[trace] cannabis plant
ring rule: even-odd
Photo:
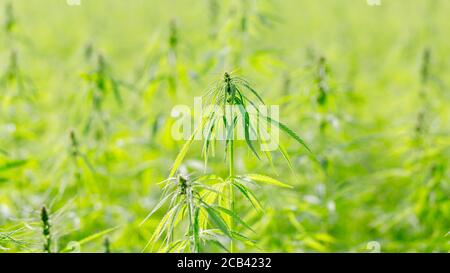
[[[67,214],[70,204],[69,204],[50,214],[49,210],[44,206],[41,207],[40,214],[41,230],[43,238],[42,251],[46,253],[59,252],[63,253],[70,252],[80,252],[82,246],[101,238],[110,233],[117,230],[118,226],[102,230],[96,233],[90,234],[76,241],[69,241],[65,247],[60,247],[61,245],[57,240],[74,230],[66,226],[68,220],[63,218],[67,218]],[[29,224],[33,226],[34,222]]]
[[[15,16],[14,14],[13,7],[11,3],[7,3],[5,6],[4,12],[5,18],[3,25],[4,31],[9,35],[11,35],[14,29],[17,25],[17,21]]]
[[[187,75],[182,75],[179,73],[185,73],[186,68],[178,61],[180,54],[180,39],[179,28],[176,19],[173,19],[169,22],[165,37],[160,37],[163,35],[156,35],[151,38],[144,61],[137,70],[136,75],[136,84],[141,86],[144,92],[149,96],[153,96],[155,92],[161,88],[165,89],[170,96],[174,96],[176,94],[181,78],[186,78]],[[161,43],[161,39],[165,39],[166,43]]]
[[[225,73],[223,80],[219,81],[216,86],[205,95],[205,105],[213,106],[212,110],[205,113],[202,117],[200,124],[184,145],[175,160],[164,188],[163,199],[149,216],[167,202],[169,203],[169,210],[164,217],[154,232],[150,242],[156,242],[165,231],[166,236],[164,242],[166,246],[163,251],[173,251],[173,230],[186,213],[189,221],[187,236],[192,243],[190,248],[176,248],[180,250],[201,251],[199,241],[206,237],[212,240],[230,252],[235,251],[235,241],[252,241],[242,234],[237,232],[237,226],[241,225],[252,230],[239,216],[236,210],[236,203],[240,200],[237,194],[248,201],[256,210],[263,211],[262,205],[248,185],[256,183],[264,183],[289,188],[290,186],[271,177],[261,174],[237,174],[235,167],[235,145],[239,132],[243,132],[243,139],[256,158],[260,158],[255,143],[259,144],[268,161],[272,164],[272,157],[265,141],[274,127],[286,133],[309,151],[305,143],[296,133],[261,109],[261,105],[266,105],[257,91],[244,79]],[[205,168],[209,157],[214,154],[216,141],[223,139],[222,145],[228,165],[229,172],[228,176],[224,178],[212,174],[183,179],[177,172],[191,145],[199,134],[204,135],[202,155],[205,161]],[[277,142],[278,149],[291,167],[291,163],[285,148]],[[229,239],[229,247],[224,246],[217,236],[217,231]],[[183,246],[187,245],[187,241],[176,241]]]
[[[100,139],[109,133],[109,127],[110,123],[108,115],[109,112],[105,109],[105,105],[109,97],[112,96],[118,105],[122,106],[121,86],[122,87],[127,85],[115,77],[110,66],[103,55],[98,53],[96,55],[96,60],[95,67],[89,72],[82,74],[82,76],[87,83],[88,93],[88,98],[91,104],[91,111],[87,121],[85,124],[84,133],[88,133],[93,131],[96,139]]]
[[[19,64],[19,59],[17,50],[11,50],[9,57],[9,61],[8,65],[6,69],[0,76],[0,87],[5,88],[8,92],[3,94],[3,99],[7,102],[13,99],[20,98],[31,100],[35,94],[36,88],[31,78],[23,72]]]

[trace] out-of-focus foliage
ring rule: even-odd
[[[448,252],[450,247],[450,88],[448,39],[450,2],[446,0],[386,0],[379,6],[369,6],[365,0],[282,1],[256,0],[215,1],[81,0],[81,5],[69,5],[63,0],[0,0],[0,252],[68,252],[73,251],[106,252],[141,252],[151,238],[165,214],[165,210],[157,210],[143,225],[139,225],[158,203],[162,194],[160,182],[166,179],[184,142],[172,139],[171,128],[176,119],[171,116],[172,107],[178,104],[194,105],[193,98],[204,94],[225,71],[244,76],[261,94],[267,104],[280,105],[280,120],[301,136],[315,155],[316,161],[292,138],[280,137],[291,159],[292,171],[280,153],[273,153],[271,162],[256,159],[244,141],[236,144],[235,160],[236,174],[261,173],[281,180],[294,188],[280,188],[268,185],[250,188],[264,208],[255,211],[245,199],[237,200],[236,210],[253,231],[243,228],[239,231],[249,240],[236,242],[235,251],[292,252],[367,252],[374,251],[405,252]],[[189,173],[203,173],[202,142],[194,140],[181,166]],[[220,150],[208,160],[207,170],[225,179],[229,169]],[[49,225],[43,229],[42,208],[45,204]],[[207,251],[224,251],[220,246],[210,245]]]

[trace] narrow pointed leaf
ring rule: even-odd
[[[247,199],[257,211],[263,211],[263,208],[258,200],[250,190],[243,185],[235,181],[234,180],[233,184]]]
[[[202,206],[207,212],[209,216],[210,220],[214,226],[218,228],[226,235],[231,238],[231,234],[227,225],[226,224],[224,219],[210,206],[204,203],[203,202]]]
[[[277,180],[271,177],[263,175],[257,174],[248,174],[240,177],[251,180],[256,182],[260,182],[277,186],[282,187],[288,188],[292,188],[292,186],[288,185]]]
[[[271,118],[266,116],[267,121],[275,124],[275,125],[286,133],[293,138],[299,143],[308,151],[311,153],[313,153],[312,152],[303,139],[298,136],[297,134],[284,124]]]

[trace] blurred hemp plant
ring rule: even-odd
[[[17,19],[14,13],[12,2],[7,2],[5,6],[4,13],[3,31],[7,39],[7,47],[9,51],[9,61],[4,72],[0,72],[0,88],[3,88],[7,91],[0,93],[0,99],[3,99],[6,104],[11,100],[18,98],[24,98],[28,100],[31,100],[36,90],[36,88],[31,78],[24,73],[23,72],[19,64],[19,55],[16,47],[18,46],[15,42],[20,42],[21,38],[16,35],[16,30],[18,26]]]
[[[257,211],[262,212],[263,208],[260,202],[249,186],[252,184],[263,183],[286,188],[292,187],[271,177],[260,174],[252,174],[240,175],[236,173],[235,164],[235,145],[238,141],[236,137],[239,129],[243,129],[245,142],[255,157],[260,158],[255,143],[259,144],[271,165],[273,166],[271,153],[265,149],[265,140],[270,132],[267,128],[278,128],[311,152],[305,143],[297,134],[282,123],[272,118],[257,107],[265,104],[258,92],[244,79],[225,73],[223,79],[205,95],[205,103],[216,107],[203,115],[200,124],[183,146],[175,160],[167,180],[163,181],[165,185],[162,199],[144,221],[165,204],[169,204],[168,210],[154,232],[148,244],[155,244],[165,232],[165,238],[159,251],[176,252],[182,251],[197,252],[201,251],[205,242],[211,242],[232,253],[236,250],[235,241],[240,241],[247,244],[255,244],[252,240],[238,231],[240,227],[252,231],[251,227],[240,218],[236,210],[237,194],[248,201]],[[194,177],[185,177],[177,173],[181,164],[199,133],[204,135],[202,155],[205,161],[205,170],[209,155],[214,156],[215,145],[221,134],[225,134],[226,138],[222,143],[229,170],[228,176],[223,178],[213,174],[207,174]],[[174,229],[184,218],[188,219],[188,227],[184,239],[174,240]],[[279,150],[292,169],[290,158],[282,144],[277,143]],[[261,122],[266,125],[262,129]],[[224,246],[229,241],[229,247]]]
[[[108,114],[104,109],[104,105],[106,102],[107,97],[112,95],[118,105],[122,105],[123,103],[122,97],[120,92],[121,88],[124,83],[119,80],[113,75],[112,70],[102,54],[97,54],[96,59],[95,68],[91,71],[87,73],[83,73],[82,76],[88,85],[88,98],[92,104],[92,111],[85,125],[84,133],[87,133],[94,129],[96,139],[100,139],[108,132],[109,124]]]
[[[14,7],[12,1],[4,1],[6,2],[4,6],[2,17],[1,27],[0,31],[4,34],[7,42],[6,44],[8,49],[12,49],[20,45],[25,46],[30,46],[33,42],[19,30],[21,30],[18,18],[15,13]]]
[[[11,35],[16,27],[17,25],[17,21],[15,16],[14,13],[12,4],[9,1],[5,6],[4,10],[4,14],[5,18],[3,25],[4,31],[8,34],[6,35]]]
[[[67,207],[62,208],[50,215],[49,210],[44,206],[43,206],[41,210],[42,233],[44,237],[43,250],[46,253],[58,253],[81,252],[81,248],[85,245],[104,237],[119,228],[119,226],[117,226],[99,231],[95,233],[83,237],[77,241],[72,241],[68,242],[66,246],[60,248],[58,242],[58,237],[63,237],[74,230],[67,232],[67,228],[62,227],[64,221],[60,218],[68,217],[66,209]],[[60,231],[58,233],[58,227],[55,232],[55,227],[59,224]]]
[[[43,248],[44,252],[51,253],[52,240],[51,229],[49,214],[45,206],[43,206],[41,210],[41,215],[42,225],[43,235],[45,240],[44,241]]]
[[[316,71],[315,78],[315,82],[317,87],[318,93],[316,98],[316,102],[320,116],[320,126],[319,124],[320,133],[323,134],[325,130],[337,117],[333,117],[331,109],[331,90],[328,77],[329,79],[330,70],[329,66],[325,57],[321,56],[318,61]]]
[[[82,169],[81,163],[84,163],[92,174],[95,174],[96,172],[95,168],[89,160],[88,156],[83,152],[81,151],[79,142],[76,135],[74,130],[70,130],[70,142],[69,155],[73,162],[74,172],[74,177],[77,182],[80,182],[82,179],[83,167]]]
[[[18,55],[17,50],[11,50],[9,57],[9,62],[7,67],[5,71],[0,76],[0,87],[3,87],[10,92],[3,94],[3,98],[7,101],[16,98],[23,98],[31,100],[36,90],[36,88],[31,78],[26,75],[22,70],[19,64]]]
[[[143,90],[151,97],[160,87],[167,88],[168,94],[173,97],[176,94],[180,79],[180,76],[186,77],[183,75],[179,75],[182,71],[187,70],[176,60],[178,60],[180,48],[180,39],[179,28],[176,19],[171,19],[167,29],[166,43],[161,43],[162,35],[156,35],[152,37],[148,47],[146,56],[142,65],[136,70],[136,78],[137,84],[141,85]]]
[[[420,83],[421,85],[419,93],[419,98],[422,104],[417,114],[416,120],[415,131],[417,140],[418,139],[427,132],[427,125],[426,123],[428,114],[429,114],[427,110],[431,108],[429,95],[430,79],[430,72],[431,54],[431,50],[427,47],[423,52],[422,57],[422,61],[420,71]]]

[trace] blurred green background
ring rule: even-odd
[[[44,241],[39,213],[43,204],[49,209],[54,240],[53,251],[73,251],[72,246],[84,238],[92,238],[76,249],[85,252],[104,252],[107,239],[113,252],[141,252],[165,212],[160,210],[142,226],[138,225],[158,202],[162,192],[158,182],[164,180],[183,143],[171,138],[171,108],[178,104],[193,105],[193,96],[200,96],[228,70],[245,78],[260,91],[267,103],[281,106],[280,119],[303,137],[320,161],[315,163],[293,140],[283,139],[292,158],[295,174],[291,173],[279,154],[274,154],[275,169],[265,160],[257,161],[243,145],[237,152],[237,170],[241,173],[258,172],[276,177],[295,188],[285,189],[263,186],[254,190],[266,210],[258,214],[246,202],[238,202],[239,214],[256,231],[245,234],[256,241],[254,245],[237,244],[236,251],[244,252],[449,252],[450,245],[450,90],[448,33],[450,2],[446,0],[382,0],[380,6],[369,6],[365,0],[279,1],[253,0],[215,1],[81,0],[80,5],[69,5],[65,0],[0,0],[1,31],[0,36],[0,252],[40,252]],[[202,172],[201,144],[195,143],[183,164],[188,172]],[[208,172],[226,176],[227,166],[222,156],[210,160]],[[91,73],[101,70],[106,80],[99,94]],[[212,246],[207,251],[222,251]]]

